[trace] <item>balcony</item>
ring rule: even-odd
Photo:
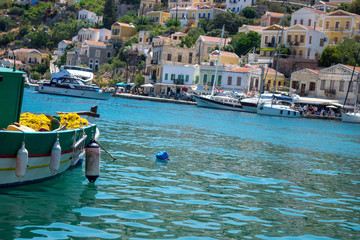
[[[173,80],[174,84],[184,85],[184,79],[175,79]]]
[[[269,47],[277,47],[277,43],[272,43],[270,42],[266,44],[268,48]]]
[[[360,30],[355,30],[354,33],[354,35],[360,35]]]
[[[155,59],[151,60],[151,64],[155,65],[158,64],[158,60],[157,59],[153,60]]]
[[[349,28],[334,27],[332,28],[325,28],[325,31],[338,32],[342,33],[343,32],[351,32],[350,26]]]
[[[294,42],[290,42],[289,45],[292,46],[299,46],[299,42],[295,41]]]

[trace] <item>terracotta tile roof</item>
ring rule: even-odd
[[[87,28],[83,28],[80,30],[87,31],[93,31],[97,32],[101,30],[93,28],[89,28],[85,29]]]
[[[240,68],[235,68],[229,71],[234,72],[250,72],[251,70],[255,70],[254,69],[242,67],[238,67]]]
[[[262,26],[261,26],[247,25],[249,29],[257,29],[261,30],[267,28]]]
[[[16,64],[21,65],[25,65],[22,61],[18,60],[15,60],[15,65]],[[4,58],[3,60],[8,61],[12,62],[11,63],[11,65],[14,61],[13,59]]]
[[[65,42],[69,44],[71,44],[73,42],[68,40],[62,40]]]
[[[317,69],[314,69],[306,68],[306,70],[310,71],[316,74],[319,74],[319,69],[315,70]]]
[[[327,12],[326,12],[312,8],[306,8],[314,12],[321,14],[327,14]]]
[[[99,46],[105,47],[106,46],[103,42],[91,41],[87,40],[85,41],[88,45]]]
[[[285,15],[283,13],[269,12],[265,13],[268,14],[269,14],[274,17],[282,17]]]
[[[111,26],[115,26],[128,27],[133,28],[133,26],[129,24],[125,23],[116,22]]]
[[[205,42],[218,43],[220,43],[221,39],[221,38],[216,37],[204,36],[200,35],[202,36],[199,36],[203,38]],[[226,39],[226,42],[228,42],[232,39],[230,38],[224,38],[223,41],[224,43]]]
[[[238,58],[239,58],[237,54],[233,53],[234,52],[221,51],[221,54],[219,55],[224,56]],[[218,50],[216,50],[214,51],[209,55],[217,56],[219,51]]]
[[[26,52],[37,51],[39,51],[35,49],[31,49],[21,48],[22,49],[17,49],[13,51],[16,52]]]
[[[359,15],[345,11],[341,10],[336,10],[336,11],[328,13],[327,16],[359,16]]]
[[[338,64],[344,66],[348,68],[352,71],[353,71],[354,67],[355,66],[346,65],[342,64]],[[360,67],[355,67],[355,71],[358,72],[360,71]]]

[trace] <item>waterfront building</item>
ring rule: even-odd
[[[14,59],[11,59],[5,58],[1,60],[0,65],[1,66],[7,68],[13,69],[14,65]],[[26,66],[22,61],[16,60],[15,61],[15,66],[16,70],[24,71],[25,70],[25,66]]]
[[[266,27],[259,26],[247,25],[243,25],[240,27],[239,28],[238,32],[242,32],[246,34],[250,32],[251,31],[257,32],[257,33],[261,35],[264,28],[265,29]]]
[[[291,82],[290,87],[294,90],[296,90],[296,93],[301,96],[316,96],[316,89],[319,77],[319,70],[312,69],[308,68],[305,68],[300,70],[296,71],[291,74]]]
[[[318,10],[311,8],[304,7],[296,11],[291,14],[291,25],[289,26],[294,26],[299,24],[302,25],[310,27],[314,29],[318,29],[318,30],[322,29],[318,25],[319,21],[322,20],[327,13],[323,11]]]
[[[115,50],[113,44],[106,44],[102,42],[93,41],[85,40],[81,46],[80,52],[75,52],[75,51],[67,53],[67,57],[66,64],[69,65],[78,65],[85,64],[94,71],[98,70],[100,64],[107,63],[109,59],[115,55]]]
[[[353,71],[353,66],[349,66],[341,64],[336,64],[336,65],[318,70],[318,74],[314,74],[316,70],[302,70],[292,73],[291,78],[291,88],[296,90],[300,95],[305,96],[309,96],[321,98],[344,100],[346,96],[349,84]],[[353,103],[356,96],[360,97],[359,90],[357,94],[354,92],[357,76],[360,70],[360,67],[356,67],[353,78],[353,82],[350,86],[348,98],[348,103]]]
[[[291,49],[291,56],[296,58],[311,59],[316,59],[319,57],[323,50],[327,41],[325,34],[321,32],[316,30],[312,27],[311,27],[298,24],[290,27],[286,30],[286,41],[285,46]]]
[[[323,32],[329,40],[329,45],[336,45],[340,43],[346,39],[354,39],[358,42],[360,42],[360,16],[356,14],[351,13],[341,10],[337,10],[329,13],[324,16],[324,20],[319,20],[319,27],[321,27]]]
[[[242,11],[245,7],[249,7],[256,3],[256,0],[255,1],[251,0],[226,0],[226,9],[230,10],[234,12],[241,13]]]
[[[209,5],[210,7],[211,1],[212,0],[168,0],[168,7],[169,9],[179,7],[187,8],[185,7],[194,7],[198,6]]]
[[[214,49],[219,47],[221,38],[200,35],[195,44],[195,62],[198,64],[202,63],[205,59],[207,60],[209,59],[209,55],[213,50]],[[222,47],[226,46],[231,40],[231,38],[224,38],[222,42]]]
[[[43,54],[39,51],[35,49],[27,49],[23,48],[21,49],[17,49],[13,51],[9,51],[8,54],[8,58],[10,59],[14,59],[14,54],[16,60],[20,61],[27,66],[32,68],[41,63],[45,63],[45,59],[48,55],[47,54]]]
[[[269,12],[267,11],[261,18],[261,26],[266,27],[271,26],[275,24],[279,24],[281,19],[282,19],[284,15],[283,13]]]
[[[264,72],[264,90],[268,91],[272,91],[274,87],[275,81],[275,75],[276,77],[276,89],[278,90],[282,88],[280,87],[285,87],[288,80],[284,75],[278,71],[276,75],[276,69],[265,67]],[[251,78],[252,81],[250,81],[249,86],[250,91],[254,90],[255,91],[259,91],[261,83],[260,84],[261,76],[261,69],[254,66],[254,70],[252,71]]]
[[[105,43],[109,41],[111,37],[111,31],[105,28],[100,29],[90,28],[83,28],[79,30],[77,36],[73,37],[72,42],[76,42],[75,48],[78,49],[80,49],[83,42],[87,40],[96,42],[99,41]]]
[[[161,80],[162,73],[162,69],[163,65],[182,65],[180,66],[189,65],[194,65],[195,52],[195,48],[188,48],[184,47],[184,48],[179,47],[170,45],[157,45],[153,44],[151,51],[146,61],[147,71],[146,69],[147,74],[152,81],[157,82]]]
[[[165,25],[166,21],[170,18],[170,13],[165,11],[150,11],[146,13],[146,14],[149,19],[150,23],[157,25]]]
[[[261,39],[261,56],[266,56],[270,57],[274,49],[275,48],[276,48],[279,43],[284,43],[283,39],[281,39],[282,26],[277,25],[273,25],[264,29],[263,28]],[[284,27],[284,37],[285,35],[285,31],[288,27]]]
[[[221,51],[220,54],[219,60],[219,64],[228,65],[235,65],[235,66],[239,65],[240,59],[238,55],[232,52]],[[216,50],[212,52],[211,52],[209,56],[209,61],[211,66],[216,66],[216,62],[217,62],[219,52],[220,51]]]
[[[72,41],[67,40],[63,40],[59,42],[58,45],[58,49],[54,51],[54,54],[59,56],[59,57],[63,55],[68,45],[72,43]]]
[[[87,22],[94,24],[98,23],[99,21],[103,21],[103,17],[101,16],[97,16],[95,13],[85,9],[83,9],[79,11],[78,16],[78,21],[82,21]]]
[[[239,67],[229,70],[223,72],[223,78],[222,76],[223,81],[221,83],[221,87],[223,90],[243,92],[247,87],[248,86],[250,77],[253,79],[251,80],[255,82],[253,74],[252,77],[250,76],[250,72],[254,69],[251,68]]]
[[[315,9],[320,11],[324,11],[326,13],[330,12],[337,8],[340,5],[336,3],[332,3],[323,1],[318,1],[315,5],[311,6]]]
[[[134,36],[137,32],[135,26],[131,24],[117,22],[111,25],[111,39],[115,41],[126,41]]]
[[[211,6],[212,6],[216,8],[222,9],[226,9],[227,7],[227,0],[212,0],[211,2]]]
[[[215,73],[216,69],[215,66],[210,66],[209,64],[203,63],[204,64],[200,65],[199,77],[196,76],[195,83],[198,84],[198,90],[205,91],[211,91],[215,78]],[[219,65],[217,73],[217,78],[216,87],[220,89],[222,84],[222,79],[223,75],[226,70],[230,70],[232,68],[227,68],[223,65]]]

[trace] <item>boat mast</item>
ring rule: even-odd
[[[355,70],[358,57],[359,53],[359,51],[355,57],[355,62],[352,73],[349,83],[347,91],[344,102],[343,106],[345,106],[347,101],[348,95],[352,82]],[[360,74],[358,71],[358,75]]]
[[[281,48],[280,48],[283,37],[284,30],[285,24],[285,16],[287,11],[288,1],[289,0],[286,0],[286,4],[284,10],[284,14],[282,20],[283,20],[282,23],[281,36],[280,41],[277,47],[278,47],[277,61],[276,68],[275,78],[273,87],[273,91],[272,100],[274,97],[277,81],[277,77],[279,64],[279,60],[280,52]],[[272,108],[273,101],[271,101],[271,106]]]
[[[219,49],[217,60],[215,72],[215,78],[213,84],[211,93],[211,97],[215,96],[214,95],[214,92],[215,84],[217,80],[217,75],[219,60],[221,52],[222,41],[223,39],[224,29],[225,25],[223,25],[221,37]]]
[[[247,91],[249,94],[250,90],[251,76],[252,74],[252,66],[250,63],[251,70],[250,71],[250,75],[249,73],[250,77],[249,75],[248,89]],[[255,50],[255,46],[253,49],[253,57],[254,59]]]
[[[359,84],[360,73],[358,73],[356,87],[355,86],[354,97],[355,101],[354,102],[354,114],[356,113],[357,109],[358,100]]]

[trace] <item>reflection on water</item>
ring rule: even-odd
[[[24,111],[50,112],[86,110],[98,103],[101,119],[98,123],[101,131],[101,143],[118,158],[115,162],[103,152],[102,157],[101,175],[95,184],[88,184],[81,168],[74,169],[53,180],[35,185],[1,190],[1,222],[0,229],[6,239],[34,239],[38,238],[65,239],[91,238],[102,239],[317,239],[360,239],[360,223],[359,219],[360,201],[359,191],[360,177],[359,160],[360,126],[330,121],[320,121],[304,119],[285,119],[242,113],[204,109],[193,106],[115,99],[104,101],[89,100],[37,94],[27,89],[24,102]],[[160,151],[167,151],[172,161],[160,163],[153,158]]]

